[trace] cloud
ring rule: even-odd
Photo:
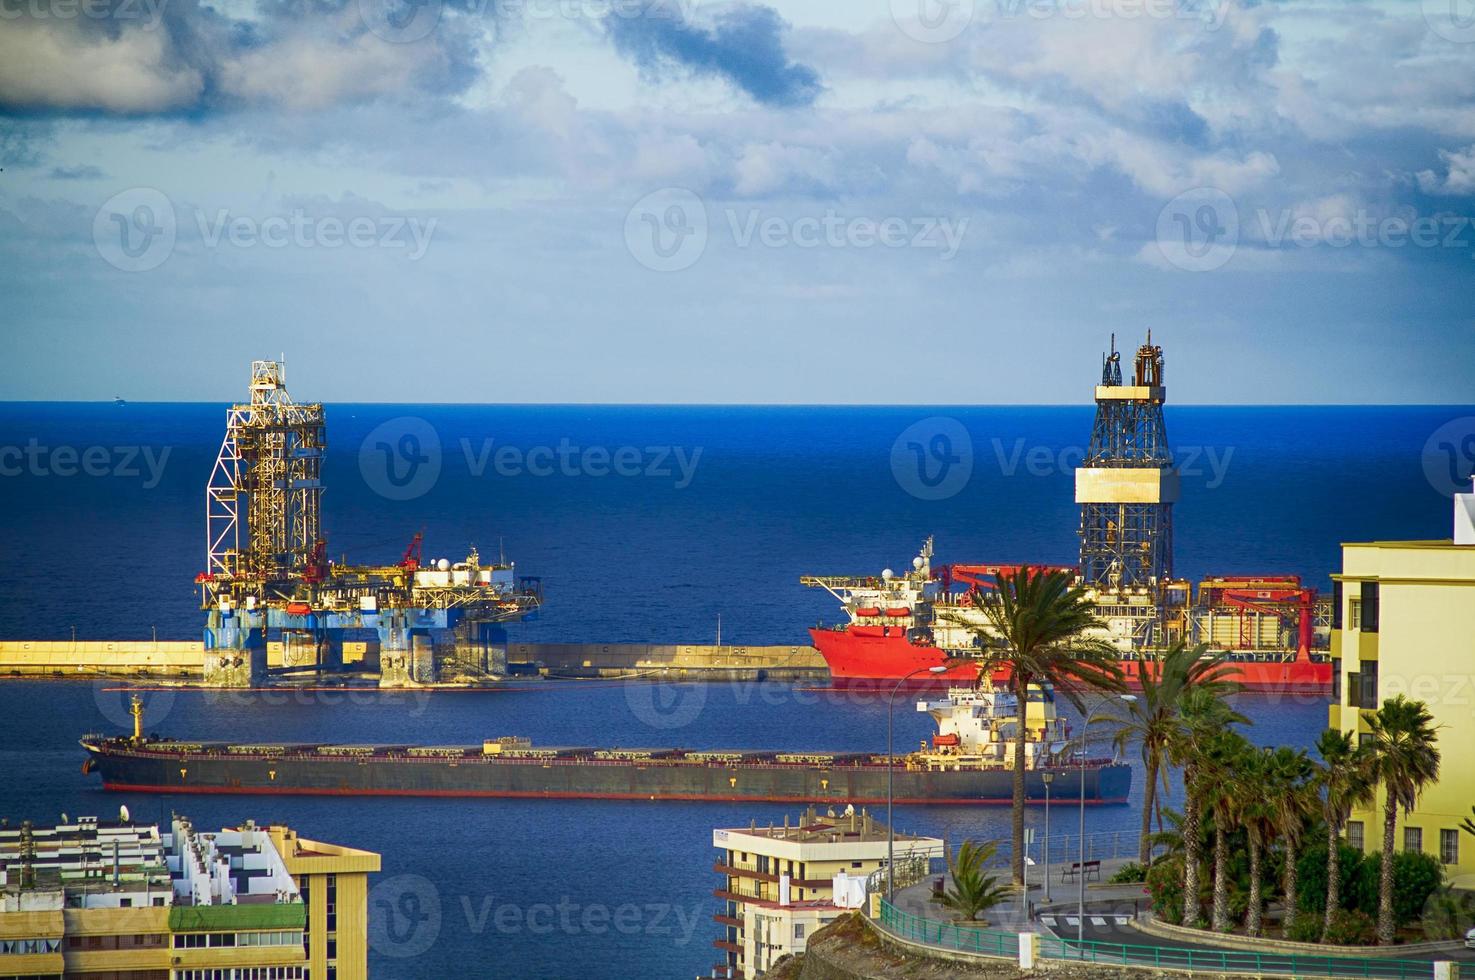
[[[741,6],[719,15],[711,29],[688,23],[675,6],[657,5],[640,17],[609,16],[604,24],[617,49],[651,76],[659,77],[673,67],[725,79],[762,105],[777,107],[806,106],[812,104],[822,89],[817,73],[806,65],[789,60],[781,37],[787,26],[771,7]]]
[[[52,168],[48,176],[55,180],[98,180],[105,179],[107,175],[98,166],[87,164],[68,166],[57,166]]]
[[[1446,165],[1446,174],[1442,179],[1432,170],[1421,171],[1417,176],[1419,186],[1425,193],[1455,196],[1471,195],[1475,193],[1475,144],[1462,151],[1440,151],[1439,155]]]

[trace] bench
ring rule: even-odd
[[[1095,880],[1100,881],[1101,860],[1092,860],[1084,863],[1078,862],[1073,862],[1063,867],[1061,873],[1061,881],[1074,881],[1077,875],[1085,875],[1083,880],[1088,881],[1094,876]]]

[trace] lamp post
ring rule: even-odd
[[[916,669],[900,678],[888,697],[887,756],[888,761],[887,784],[887,822],[888,839],[887,862],[887,903],[894,901],[894,834],[893,811],[894,758],[893,745],[894,721],[894,699],[900,688],[907,680],[922,673],[941,674],[947,671],[951,665],[951,661],[941,664]]]
[[[1086,865],[1085,832],[1085,775],[1089,726],[1096,713],[1112,701],[1113,697],[1106,697],[1099,701],[1086,716],[1082,729],[1079,774],[1080,794],[1079,837],[1079,879],[1077,935],[1078,943],[1083,942]],[[1115,698],[1125,702],[1132,702],[1136,700],[1136,696],[1129,694],[1121,694]]]
[[[1044,877],[1042,903],[1047,903],[1051,900],[1050,891],[1050,863],[1049,858],[1051,786],[1055,777],[1054,773],[1046,771],[1041,776],[1045,791],[1043,862],[1044,868]]]

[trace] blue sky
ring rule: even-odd
[[[8,360],[0,398],[222,400],[239,396],[249,359],[287,353],[295,390],[333,401],[1064,403],[1088,401],[1100,351],[1113,331],[1130,350],[1148,328],[1167,349],[1170,396],[1177,403],[1472,402],[1475,393],[1475,0],[775,0],[766,4],[665,0],[9,0],[0,27],[0,268]]]

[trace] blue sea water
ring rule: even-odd
[[[792,408],[330,405],[324,510],[331,555],[354,561],[396,561],[415,530],[426,529],[426,557],[459,559],[468,544],[518,560],[519,572],[543,577],[548,600],[537,621],[513,627],[514,639],[711,642],[719,613],[725,642],[803,643],[805,626],[837,615],[828,595],[798,586],[800,574],[862,572],[902,566],[931,533],[941,561],[1074,561],[1077,523],[1070,472],[1090,431],[1091,408]],[[151,797],[105,795],[79,771],[78,734],[126,726],[125,696],[102,683],[0,680],[7,738],[0,748],[0,815],[15,819],[112,812],[124,801],[143,819],[186,811],[202,826],[281,819],[314,836],[383,852],[372,969],[376,977],[690,977],[716,963],[711,828],[783,820],[785,807],[639,803]],[[193,577],[204,566],[204,486],[223,432],[223,405],[0,404],[0,638],[189,638],[199,634]],[[1475,408],[1169,408],[1169,430],[1186,474],[1175,526],[1178,574],[1293,572],[1324,588],[1346,539],[1447,537],[1452,483],[1474,462]],[[468,742],[512,732],[550,743],[881,748],[886,706],[877,700],[777,685],[528,684],[500,693],[411,695],[166,692],[149,696],[149,727],[198,737]],[[1258,742],[1309,745],[1326,718],[1319,699],[1244,695]],[[900,810],[899,827],[958,839],[1005,833],[1005,812],[931,806]],[[406,892],[437,913],[408,934],[380,929]],[[1131,831],[1137,818],[1131,805],[1090,811],[1090,829]],[[915,744],[931,725],[900,702],[898,744]]]

